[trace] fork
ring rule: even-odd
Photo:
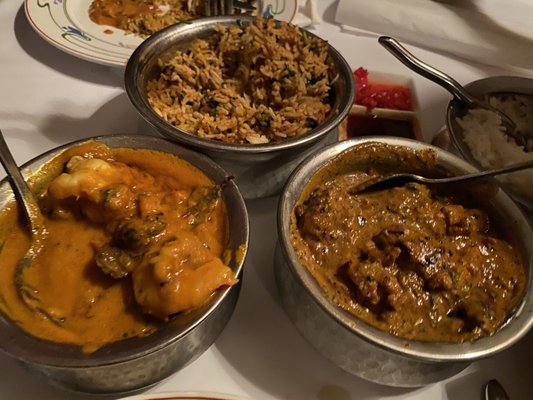
[[[256,7],[252,4],[256,1],[246,2],[235,0],[205,0],[204,6],[204,10],[205,16],[230,15],[235,14],[236,10],[240,13],[245,12],[252,12],[256,10]]]

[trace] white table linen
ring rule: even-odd
[[[482,384],[492,378],[500,380],[514,400],[529,399],[533,390],[531,363],[533,335],[529,334],[521,343],[493,358],[475,363],[456,377],[420,389],[398,389],[376,385],[349,375],[325,359],[300,336],[282,310],[273,277],[272,261],[276,236],[275,213],[277,202],[276,197],[247,202],[251,225],[250,251],[244,270],[242,291],[233,317],[215,344],[193,363],[152,388],[148,392],[193,391],[221,392],[244,396],[254,400],[353,400],[360,399],[467,400],[479,398]],[[129,102],[123,88],[123,70],[100,66],[72,57],[44,42],[31,28],[25,18],[21,1],[0,1],[0,125],[17,161],[23,163],[42,152],[70,141],[100,134],[123,133],[146,133],[146,128]],[[363,66],[371,70],[412,76],[411,72],[394,59],[372,39],[345,34],[333,23],[336,7],[335,1],[325,0],[318,3],[318,10],[323,21],[313,28],[313,32],[326,39],[344,55],[353,67]],[[52,386],[43,379],[30,374],[21,363],[0,352],[0,400],[86,400],[104,398],[68,392]],[[421,109],[421,124],[426,137],[430,137],[444,124],[444,110],[450,97],[444,90],[420,77],[413,76]],[[508,72],[479,65],[465,63],[421,49],[409,48],[422,58],[451,73],[464,83],[488,75]]]
[[[335,20],[347,30],[365,35],[379,34],[393,36],[400,40],[434,50],[443,51],[472,60],[510,69],[527,74],[533,73],[533,2],[529,0],[473,0],[469,1],[447,0],[434,1],[430,0],[340,0]]]

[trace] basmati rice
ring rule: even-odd
[[[289,23],[260,18],[245,26],[216,27],[216,32],[206,39],[195,39],[185,51],[177,51],[169,61],[159,60],[161,71],[159,77],[148,82],[146,92],[148,101],[156,113],[177,128],[199,137],[240,144],[259,144],[279,141],[304,134],[324,121],[330,111],[329,96],[330,86],[327,43],[319,38],[309,36],[297,27]]]

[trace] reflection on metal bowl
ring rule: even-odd
[[[505,192],[497,189],[488,196],[475,197],[476,202],[502,224],[502,228],[511,235],[512,242],[516,244],[527,270],[526,294],[515,308],[509,321],[493,335],[461,343],[448,343],[407,340],[397,337],[368,324],[337,307],[319,285],[305,266],[301,264],[291,241],[291,216],[300,196],[313,175],[343,151],[363,143],[378,142],[414,150],[431,149],[436,156],[436,167],[455,175],[475,171],[474,167],[457,157],[436,147],[408,139],[384,137],[370,137],[344,141],[328,147],[308,158],[296,169],[287,182],[280,199],[278,210],[278,245],[275,257],[275,277],[284,308],[299,332],[324,356],[345,370],[364,379],[386,385],[402,387],[417,387],[445,379],[464,369],[470,362],[503,351],[524,336],[533,324],[533,296],[531,288],[533,279],[533,232],[523,213]],[[361,162],[380,163],[378,159],[369,154],[369,159]]]
[[[209,348],[224,328],[232,313],[239,295],[240,285],[218,289],[204,306],[177,316],[165,323],[154,333],[148,336],[132,338],[108,344],[89,354],[83,353],[80,347],[41,340],[26,333],[5,315],[0,314],[0,350],[26,364],[30,370],[46,377],[48,381],[75,391],[98,393],[118,393],[135,391],[157,383],[188,364]],[[174,154],[192,164],[219,185],[227,179],[227,173],[207,157],[161,138],[137,135],[111,135],[91,138],[112,147],[143,148]],[[222,195],[228,210],[230,222],[228,248],[235,250],[241,245],[248,246],[249,224],[244,202],[235,184],[230,182],[223,186]],[[54,149],[25,164],[22,168],[27,177],[67,148],[84,142],[84,140]],[[0,208],[13,197],[8,183],[5,178],[0,184]],[[238,278],[241,279],[245,253],[240,261],[231,260],[230,266]]]
[[[125,73],[125,85],[128,96],[140,115],[161,134],[208,155],[218,162],[234,176],[239,187],[245,198],[255,198],[269,196],[279,192],[288,176],[298,163],[313,151],[336,140],[336,128],[350,110],[354,97],[354,79],[350,67],[342,56],[328,44],[329,61],[334,82],[330,91],[331,109],[324,122],[303,135],[274,143],[258,144],[233,144],[199,137],[188,133],[173,126],[158,115],[152,108],[146,98],[146,83],[158,75],[158,60],[167,57],[177,49],[186,47],[192,40],[208,36],[214,32],[217,25],[229,26],[250,23],[255,18],[240,16],[222,16],[218,17],[198,19],[186,24],[176,25],[163,30],[150,37],[138,47],[129,60]],[[305,35],[314,36],[309,31]]]

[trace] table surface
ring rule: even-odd
[[[247,202],[251,225],[250,251],[246,262],[241,295],[232,319],[215,344],[198,359],[163,382],[152,388],[148,392],[194,391],[228,393],[254,399],[340,400],[361,399],[445,399],[462,400],[480,398],[482,385],[491,378],[497,378],[505,387],[513,400],[531,398],[533,391],[532,367],[533,333],[510,349],[489,359],[474,363],[460,374],[445,381],[417,389],[390,388],[370,383],[350,375],[329,362],[301,337],[282,310],[273,277],[272,261],[276,238],[275,213],[277,197]],[[73,140],[102,134],[123,133],[146,133],[146,127],[130,103],[123,87],[123,69],[106,67],[81,60],[64,53],[45,42],[32,30],[25,17],[21,0],[2,0],[0,6],[0,126],[18,163],[22,163],[51,148]],[[444,113],[450,95],[438,86],[414,74],[394,59],[372,38],[343,33],[334,23],[335,0],[324,0],[319,3],[319,12],[324,20],[311,30],[328,41],[343,54],[353,68],[363,66],[373,71],[405,75],[413,79],[420,108],[420,123],[426,139],[432,137],[444,123]],[[27,372],[22,364],[0,353],[0,399],[80,399],[91,399],[97,397],[66,392]],[[510,74],[508,71],[455,59],[451,56],[407,46],[422,59],[447,72],[463,83],[491,75]]]

